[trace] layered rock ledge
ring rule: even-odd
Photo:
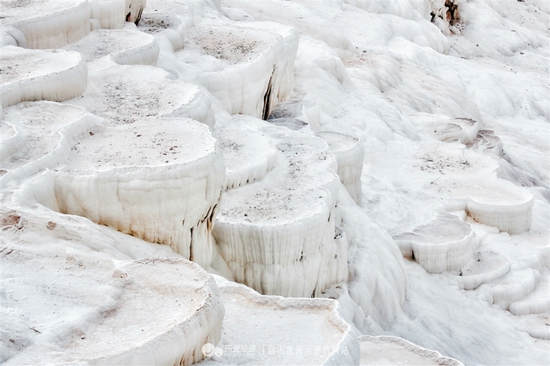
[[[336,161],[323,140],[283,128],[259,123],[259,130],[268,136],[271,145],[277,149],[277,165],[267,174],[265,179],[225,192],[222,197],[214,228],[214,234],[222,256],[227,263],[236,281],[248,285],[263,294],[300,297],[314,297],[327,287],[347,278],[347,244],[335,239],[336,204],[337,194],[340,184],[335,173]]]
[[[86,217],[96,223],[106,225],[150,242],[168,245],[176,252],[206,268],[210,265],[214,242],[209,238],[216,209],[224,181],[224,167],[217,144],[206,125],[187,119],[155,119],[107,128],[103,131],[91,134],[73,146],[73,154],[70,165],[56,173],[55,190],[58,211]]]

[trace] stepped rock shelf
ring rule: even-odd
[[[548,215],[542,176],[533,167],[522,168],[508,134],[509,120],[495,126],[490,113],[462,94],[487,98],[459,68],[442,76],[445,65],[478,61],[479,57],[458,57],[462,36],[446,37],[426,19],[434,1],[421,0],[418,7],[395,9],[398,1],[366,1],[119,0],[0,0],[0,283],[0,364],[160,364],[164,365],[277,364],[462,364],[426,346],[475,364],[506,356],[508,344],[533,351],[531,338],[548,339],[550,252],[541,223]],[[452,329],[451,310],[474,330]],[[524,98],[521,108],[536,116],[545,111]],[[358,333],[403,335],[420,346],[396,337],[362,336]],[[473,8],[489,0],[462,3]],[[522,41],[530,38],[518,27]],[[439,309],[426,315],[433,303]]]
[[[91,114],[85,108],[47,101],[39,102],[24,102],[4,109],[3,125],[10,128],[15,133],[2,142],[2,148],[0,148],[0,168],[4,173],[0,178],[0,187],[5,186],[11,181],[16,181],[36,173],[45,168],[53,168],[66,161],[74,143],[94,130],[101,128],[101,119]]]
[[[188,117],[211,126],[215,123],[210,100],[200,88],[196,85],[177,80],[171,80],[170,73],[155,67],[139,65],[115,65],[91,72],[89,80],[90,85],[82,96],[72,99],[68,103],[79,105],[115,124],[131,123],[139,118],[164,117]]]
[[[345,279],[347,275],[347,245],[335,240],[336,201],[339,184],[334,156],[329,153],[327,145],[323,140],[274,126],[258,121],[258,126],[269,138],[271,143],[277,150],[278,165],[262,180],[223,193],[213,231],[222,256],[227,263],[236,281],[248,285],[262,294],[305,297],[315,296],[327,287]],[[309,277],[308,273],[317,273]]]
[[[156,66],[159,50],[159,46],[156,40],[153,36],[132,29],[108,30],[99,29],[92,32],[87,36],[77,42],[67,45],[65,49],[71,51],[80,53],[86,62],[90,62],[101,58],[107,56],[115,63],[123,65],[134,65],[138,64]]]
[[[4,343],[12,356],[5,364],[63,364],[75,362],[89,364],[178,364],[189,365],[205,357],[200,350],[205,342],[217,343],[220,338],[224,309],[217,286],[211,276],[196,264],[176,257],[153,258],[151,248],[143,247],[132,238],[101,227],[91,227],[84,219],[66,216],[51,211],[46,215],[24,210],[0,212],[0,227],[6,240],[0,248],[2,255],[0,260],[4,273],[14,273],[3,286],[7,293],[2,302],[2,318],[13,318],[4,327],[12,341]],[[133,260],[116,248],[118,242],[128,249],[141,247],[146,258]],[[42,250],[37,253],[35,247],[39,242]],[[35,301],[28,301],[31,293]]]
[[[60,50],[28,50],[11,46],[4,46],[0,55],[0,100],[3,108],[24,101],[46,100],[57,101],[62,101],[76,97],[83,93],[87,84],[87,67],[80,54],[73,52],[68,52]]]
[[[206,87],[222,104],[226,110],[232,114],[244,114],[266,120],[274,106],[291,93],[294,80],[293,67],[298,45],[299,35],[295,29],[275,24],[262,22],[258,23],[231,25],[217,23],[196,27],[188,34],[188,48],[175,54],[178,59],[186,63],[188,68],[201,67],[201,72],[197,73],[196,81]]]
[[[70,166],[56,172],[55,189],[58,211],[86,217],[97,223],[107,225],[150,242],[168,245],[176,252],[208,268],[211,262],[213,244],[210,238],[215,207],[218,203],[224,178],[224,167],[216,141],[212,136],[208,127],[195,121],[186,119],[157,119],[117,126],[94,132],[73,146],[73,155]]]
[[[375,337],[366,335],[359,337],[361,354],[361,358],[360,365],[431,365],[436,366],[440,365],[453,366],[463,366],[463,364],[457,360],[443,356],[438,352],[418,346],[398,337],[386,336],[381,336]]]
[[[79,40],[87,35],[93,28],[122,28],[126,21],[138,23],[147,0],[43,0],[24,2],[9,0],[3,0],[1,4],[3,26],[1,44],[8,44],[36,49],[59,48]]]
[[[263,364],[266,353],[273,353],[270,359],[270,363],[282,365],[288,364],[299,365],[348,365],[357,364],[359,357],[359,350],[355,331],[339,314],[337,301],[326,299],[283,298],[278,296],[263,296],[243,285],[233,283],[219,277],[215,277],[225,306],[226,316],[222,331],[222,338],[218,347],[225,352],[219,356],[213,356],[211,360],[205,362],[206,365],[227,364]],[[239,351],[231,347],[237,344],[241,346]],[[322,351],[313,352],[316,348]]]

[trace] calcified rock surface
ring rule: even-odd
[[[208,358],[207,364],[337,364],[424,363],[465,364],[548,364],[550,259],[548,147],[548,22],[550,10],[541,0],[512,1],[374,0],[301,1],[187,0],[0,0],[0,319],[0,361],[9,364],[33,363],[132,364],[192,364]],[[360,333],[396,337],[359,337]]]

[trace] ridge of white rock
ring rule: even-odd
[[[105,69],[96,70],[90,73],[89,85],[82,97],[70,100],[69,103],[84,107],[91,112],[108,120],[112,123],[131,123],[139,119],[152,117],[161,118],[165,117],[190,118],[206,124],[212,126],[215,122],[210,100],[198,86],[177,80],[172,80],[169,73],[159,68],[141,65],[116,65]]]
[[[0,248],[3,273],[12,274],[2,279],[3,290],[1,316],[12,321],[3,324],[0,339],[4,347],[0,360],[8,364],[42,364],[84,362],[91,364],[190,364],[204,358],[200,350],[205,342],[217,343],[220,337],[224,310],[215,281],[200,267],[162,248],[119,233],[108,228],[92,225],[84,218],[62,215],[39,206],[33,208],[20,206],[14,201],[15,209],[2,208],[0,215],[0,227],[3,234]]]
[[[470,224],[463,221],[458,217],[450,214],[440,213],[434,220],[424,225],[417,227],[411,232],[403,233],[393,236],[404,257],[410,258],[415,260],[430,273],[439,273],[458,269],[466,265],[472,258],[474,247],[475,234]]]
[[[155,38],[151,35],[131,29],[99,29],[92,32],[85,37],[64,47],[66,50],[80,53],[85,62],[91,62],[100,58],[107,56],[114,62],[121,65],[147,65],[156,66],[159,50],[159,46]]]
[[[277,150],[277,165],[260,181],[227,191],[222,196],[213,232],[222,256],[227,263],[236,281],[248,285],[263,294],[299,297],[313,297],[332,284],[342,281],[347,277],[346,246],[335,241],[335,205],[340,184],[335,173],[337,162],[322,139],[256,121],[260,131],[267,135],[271,143]]]
[[[293,65],[298,46],[299,34],[294,28],[285,27],[275,23],[257,22],[230,23],[209,23],[192,28],[187,35],[185,52],[175,53],[179,60],[187,63],[187,67],[194,65],[200,66],[202,72],[190,71],[197,74],[196,81],[206,87],[221,103],[230,114],[244,114],[258,118],[267,119],[273,107],[291,93],[294,81]]]
[[[410,342],[402,338],[391,336],[373,336],[365,335],[359,337],[361,354],[360,365],[429,365],[463,366],[463,364],[455,359],[443,356],[439,352],[421,347]]]
[[[25,101],[43,100],[62,101],[81,95],[86,89],[88,74],[86,64],[78,53],[59,50],[29,50],[12,46],[3,46],[0,56],[0,100],[3,108]]]
[[[278,296],[264,296],[243,285],[228,281],[220,277],[215,276],[226,309],[222,333],[222,337],[218,346],[222,354],[213,356],[202,364],[207,365],[230,364],[278,364],[309,365],[313,364],[324,365],[345,365],[357,364],[359,360],[359,348],[356,340],[357,332],[340,316],[338,301],[326,299],[283,298]]]
[[[149,242],[168,245],[176,252],[206,268],[211,264],[214,247],[211,233],[214,216],[224,181],[224,167],[217,142],[212,136],[208,127],[195,121],[187,119],[158,119],[139,122],[108,128],[74,144],[70,165],[57,171],[55,179],[55,195],[59,212],[87,217],[94,222],[112,227],[121,232],[141,238]]]
[[[21,180],[36,173],[42,169],[55,167],[65,162],[75,144],[86,135],[103,129],[103,120],[91,114],[85,109],[81,107],[46,101],[38,102],[25,102],[6,108],[2,123],[13,127],[17,134],[4,145],[3,141],[1,151],[6,151],[7,156],[0,160],[0,168],[4,173],[0,178],[0,187],[5,187],[11,181]],[[8,151],[11,145],[13,149],[10,154]]]
[[[350,195],[358,205],[362,200],[361,176],[363,168],[364,150],[362,145],[360,139],[342,133],[330,131],[320,131],[315,134],[326,141],[329,146],[331,152],[336,158],[338,168],[337,173],[342,183]]]

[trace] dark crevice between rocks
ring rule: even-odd
[[[271,112],[271,108],[270,104],[271,104],[272,83],[274,71],[273,72],[269,80],[266,92],[264,95],[263,101],[264,101],[263,107],[262,118],[263,120],[267,120]]]

